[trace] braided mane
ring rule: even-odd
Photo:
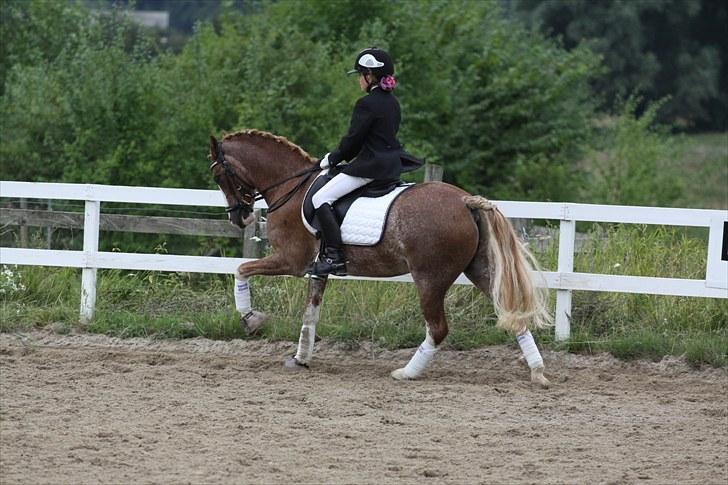
[[[228,134],[223,137],[223,140],[234,139],[238,139],[244,136],[261,137],[259,138],[269,139],[281,144],[295,153],[301,156],[309,162],[309,163],[314,164],[318,162],[315,158],[311,157],[308,153],[299,146],[282,136],[275,135],[269,132],[253,129],[246,129],[234,133]]]

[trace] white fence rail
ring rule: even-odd
[[[497,206],[508,218],[548,219],[561,221],[557,272],[543,272],[545,285],[557,291],[556,310],[556,339],[568,339],[570,332],[571,297],[574,290],[620,292],[697,297],[728,298],[728,211],[596,205],[585,204],[499,201]],[[250,259],[233,258],[108,252],[98,251],[100,211],[102,202],[115,202],[170,205],[224,207],[225,203],[219,191],[77,184],[14,182],[0,181],[0,197],[75,200],[85,200],[83,251],[29,249],[0,247],[0,264],[54,266],[82,268],[81,320],[85,322],[93,318],[96,295],[96,276],[99,269],[150,270],[232,274],[239,264]],[[576,221],[709,227],[708,263],[704,280],[595,274],[573,272]],[[349,279],[412,282],[410,274],[394,278],[345,277]],[[470,284],[462,274],[455,283]],[[265,203],[259,203],[256,207],[266,208]]]

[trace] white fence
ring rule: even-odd
[[[574,290],[619,292],[698,297],[728,298],[728,234],[728,211],[593,205],[585,204],[499,201],[497,206],[509,218],[561,220],[557,272],[543,272],[545,285],[557,291],[555,337],[560,340],[568,338],[570,333],[571,297]],[[85,200],[83,251],[29,249],[0,247],[0,264],[52,266],[82,268],[81,320],[86,322],[93,318],[96,295],[96,275],[98,269],[148,270],[232,274],[239,264],[250,260],[236,258],[127,253],[98,251],[100,211],[101,202],[117,202],[171,205],[224,207],[225,203],[220,191],[74,184],[16,182],[0,181],[0,197],[75,200]],[[573,272],[576,221],[709,227],[708,263],[704,280],[595,274]],[[349,279],[412,282],[410,275],[391,278],[345,277]],[[462,274],[455,283],[470,284]]]

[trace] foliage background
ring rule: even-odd
[[[681,152],[653,122],[667,120],[689,127],[725,128],[726,37],[718,37],[726,6],[712,0],[639,1],[435,0],[424,2],[377,0],[190,1],[148,0],[126,1],[2,0],[0,7],[0,178],[8,180],[35,180],[211,188],[205,165],[207,135],[253,127],[284,135],[317,157],[334,147],[347,126],[351,106],[360,92],[343,73],[361,46],[378,45],[390,50],[396,60],[404,118],[400,137],[410,151],[445,167],[445,179],[469,190],[498,198],[672,205],[682,201],[682,189],[670,186],[669,197],[654,183],[637,191],[604,191],[610,169],[591,154],[616,151],[601,161],[608,164],[625,154],[618,135],[636,123],[660,148],[652,165],[673,162]],[[125,14],[129,8],[170,10],[172,25],[167,33],[141,28]],[[648,171],[642,169],[633,185],[649,182]]]
[[[352,80],[342,75],[361,46],[378,45],[390,50],[397,61],[404,120],[400,137],[409,150],[446,167],[446,179],[472,191],[500,197],[546,200],[579,200],[587,179],[579,160],[587,153],[598,132],[591,121],[598,115],[590,86],[606,71],[598,56],[583,45],[568,50],[541,34],[527,30],[494,1],[424,2],[361,1],[204,2],[215,21],[197,23],[188,41],[177,51],[164,47],[158,35],[135,26],[120,8],[101,14],[80,3],[42,0],[3,0],[2,5],[2,34],[0,120],[0,178],[11,179],[189,187],[212,187],[206,172],[206,136],[253,126],[285,136],[316,156],[331,150],[347,127],[350,108],[359,94]]]
[[[616,101],[638,91],[649,100],[656,101],[669,96],[661,115],[661,120],[679,125],[682,129],[725,131],[728,118],[728,8],[725,2],[718,0],[573,0],[565,1],[543,0],[512,0],[506,3],[515,16],[552,37],[561,39],[567,50],[584,45],[602,56],[608,71],[593,83],[596,92],[601,96],[605,107],[613,106]]]

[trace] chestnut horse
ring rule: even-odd
[[[531,380],[545,387],[549,384],[543,374],[543,362],[528,329],[548,326],[552,320],[545,303],[545,289],[537,287],[532,279],[534,260],[518,239],[509,222],[491,202],[445,183],[435,182],[418,184],[402,193],[392,204],[381,241],[373,246],[345,246],[348,274],[371,277],[390,277],[410,273],[417,288],[427,336],[408,366],[392,372],[392,377],[399,379],[415,378],[421,373],[449,331],[443,304],[446,292],[462,272],[475,286],[492,298],[500,327],[520,336],[527,333],[531,345],[528,351],[522,346],[531,370]],[[319,171],[317,161],[299,147],[282,137],[256,130],[246,130],[224,136],[220,142],[211,136],[210,145],[211,172],[227,201],[230,222],[242,228],[252,221],[251,212],[256,193],[268,203],[267,238],[274,251],[268,257],[240,264],[235,278],[246,282],[243,290],[248,291],[247,278],[254,275],[283,275],[302,276],[319,251],[319,242],[304,226],[301,219],[301,207],[305,191]],[[307,367],[313,354],[315,331],[327,278],[311,277],[309,281],[308,299],[296,355],[285,363],[287,368]],[[249,311],[242,321],[253,331],[261,325],[266,315],[256,311]],[[528,355],[534,349],[539,361],[533,365]]]

